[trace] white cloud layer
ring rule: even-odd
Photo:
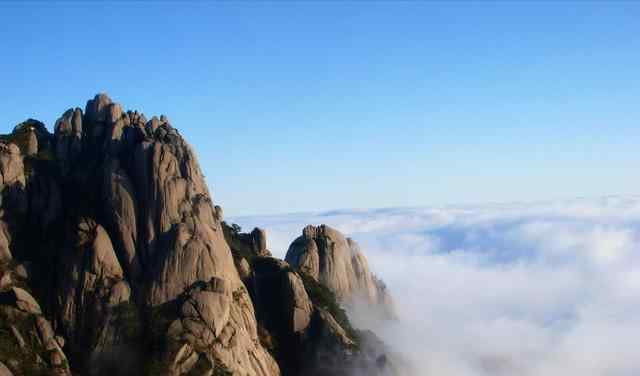
[[[415,376],[496,376],[509,375],[532,376],[632,376],[640,373],[640,197],[606,197],[602,198],[528,204],[522,203],[456,207],[353,210],[268,217],[248,217],[232,219],[248,229],[256,225],[267,229],[270,247],[275,256],[284,257],[290,242],[300,234],[304,225],[327,223],[352,237],[360,243],[372,270],[386,282],[396,301],[400,321],[380,326],[360,316],[355,321],[362,326],[374,326],[377,333],[416,367]]]

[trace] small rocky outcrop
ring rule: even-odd
[[[51,147],[52,136],[48,131],[46,127],[42,122],[33,119],[29,119],[15,126],[9,138],[11,142],[15,144],[20,148],[22,155],[29,157],[35,157],[40,151],[48,149]]]
[[[11,250],[11,245],[15,232],[15,227],[22,225],[23,216],[26,210],[26,198],[24,193],[26,186],[26,180],[23,159],[19,147],[13,142],[5,143],[0,141],[0,207],[0,262],[12,260],[13,256]]]
[[[38,152],[38,141],[37,137],[33,128],[30,128],[28,132],[28,136],[26,146],[24,153],[27,156],[33,156],[37,154]]]
[[[35,299],[28,292],[21,288],[17,287],[11,287],[5,292],[0,294],[0,302],[13,306],[17,309],[26,313],[38,315],[42,314],[41,308]]]
[[[343,303],[352,303],[356,301],[363,301],[382,308],[386,315],[393,316],[393,309],[391,299],[384,284],[371,273],[367,261],[358,244],[350,238],[346,238],[342,233],[326,225],[308,226],[303,229],[302,235],[293,241],[286,254],[286,260],[295,268],[332,290]]]
[[[267,235],[265,230],[257,227],[248,233],[243,233],[239,227],[235,224],[231,226],[222,221],[225,238],[231,247],[235,254],[238,254],[246,259],[250,259],[254,257],[268,257],[272,256],[271,252],[267,249]],[[220,207],[216,207],[216,213],[217,217],[222,218],[222,210]]]
[[[63,174],[66,174],[70,168],[71,163],[79,156],[82,150],[82,140],[83,130],[82,123],[83,119],[82,110],[78,108],[67,110],[56,122],[54,129],[55,154]]]
[[[7,143],[0,143],[0,167],[2,188],[9,187],[16,184],[23,186],[25,186],[25,174],[23,160],[19,147],[13,142]]]

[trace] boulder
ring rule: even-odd
[[[8,271],[1,272],[0,275],[0,291],[1,291],[8,288],[9,287],[13,284],[13,280],[10,272],[7,270]]]
[[[225,280],[215,276],[208,283],[200,282],[196,283],[185,293],[184,302],[180,308],[179,318],[171,323],[168,329],[167,336],[173,340],[188,343],[189,347],[184,347],[185,351],[182,355],[178,354],[174,358],[173,367],[182,368],[186,362],[189,367],[194,360],[202,359],[203,355],[207,359],[216,359],[226,368],[235,373],[252,376],[272,376],[280,374],[278,366],[271,356],[259,344],[253,307],[246,291],[243,287],[231,291],[232,286]],[[189,348],[201,355],[197,358],[190,354]]]
[[[112,124],[118,122],[121,118],[123,113],[121,105],[116,103],[112,103],[107,106],[106,105],[105,117],[105,121]]]
[[[254,228],[251,233],[251,240],[253,245],[253,249],[256,254],[262,256],[269,256],[271,255],[267,248],[267,242],[266,231],[262,229],[258,228]]]
[[[54,129],[54,149],[56,157],[59,162],[61,168],[61,172],[66,175],[70,169],[72,164],[81,152],[82,146],[83,120],[82,110],[79,107],[74,109],[69,109],[56,121]]]
[[[123,272],[116,255],[110,237],[104,228],[91,219],[87,218],[80,222],[78,228],[80,237],[85,243],[87,252],[89,255],[88,263],[86,265],[86,270],[95,275],[104,279],[123,279]]]
[[[35,131],[31,128],[30,128],[28,133],[26,146],[25,149],[24,154],[27,156],[33,156],[37,154],[38,152],[38,140]]]
[[[222,207],[218,205],[217,204],[214,208],[215,214],[216,219],[221,222],[224,218],[224,215]]]
[[[318,281],[320,277],[320,259],[318,247],[315,240],[304,235],[303,237],[298,239],[290,246],[285,259],[292,265],[298,268],[300,271],[305,273],[315,280]]]
[[[114,111],[111,106],[113,103],[111,99],[106,94],[102,93],[95,96],[93,100],[88,101],[85,108],[85,113],[83,121],[83,137],[88,138],[89,142],[93,142],[95,147],[95,140],[103,140],[107,134],[108,124],[107,119],[111,120],[112,111]]]
[[[9,186],[16,185],[23,187],[26,185],[23,162],[19,147],[13,143],[8,144],[0,142],[0,191]]]
[[[246,259],[242,257],[240,257],[235,259],[236,267],[239,274],[240,278],[244,280],[250,277],[251,275],[251,267]]]
[[[266,231],[259,228],[255,228],[249,233],[241,233],[234,224],[230,226],[223,222],[223,229],[225,237],[227,240],[235,257],[244,257],[252,260],[255,256],[268,257],[272,256],[271,252],[267,249],[267,238]],[[221,218],[221,213],[217,216]]]
[[[116,283],[111,289],[110,293],[108,297],[108,305],[114,307],[118,306],[120,304],[125,303],[129,301],[131,297],[131,289],[129,285],[126,281],[121,280]]]
[[[158,128],[160,126],[160,122],[158,118],[155,116],[153,116],[146,124],[147,131],[153,134]]]
[[[229,319],[230,312],[230,308],[232,301],[230,292],[226,289],[224,280],[215,278],[210,281],[210,285],[204,289],[191,292],[181,309],[182,325],[191,332],[190,335],[203,342],[196,342],[199,346],[204,347],[209,346],[214,339],[219,336]]]
[[[42,314],[41,308],[35,299],[28,292],[21,288],[17,287],[12,287],[6,292],[0,294],[0,304],[8,304],[13,306],[22,311],[32,314]]]
[[[0,376],[13,376],[12,372],[8,369],[4,363],[0,362]]]
[[[283,292],[286,296],[284,304],[290,320],[290,330],[294,333],[299,333],[305,330],[309,325],[311,318],[313,307],[305,289],[301,278],[295,273],[291,272],[287,272]]]
[[[13,269],[13,273],[14,272],[16,276],[22,279],[28,279],[30,274],[29,271],[30,267],[29,263],[19,263],[21,264],[17,264]]]
[[[110,97],[105,93],[100,93],[95,96],[94,99],[87,101],[85,109],[85,120],[90,123],[102,123],[106,122],[111,111],[110,107],[113,103]]]

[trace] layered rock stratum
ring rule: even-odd
[[[355,242],[326,226],[304,228],[303,235],[294,241],[284,261],[270,256],[265,230],[255,229],[248,234],[224,222],[222,207],[214,205],[194,152],[165,115],[148,119],[138,111],[126,111],[105,94],[98,94],[82,108],[71,108],[59,116],[52,135],[41,122],[30,119],[16,126],[12,133],[0,137],[0,375],[226,375],[259,376],[296,375],[349,375],[355,370],[373,375],[397,375],[387,349],[372,333],[353,328],[342,306],[361,298],[373,306],[392,307],[387,290],[369,271],[366,259]]]

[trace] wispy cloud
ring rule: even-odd
[[[640,369],[640,359],[637,355],[640,340],[640,197],[606,197],[553,202],[501,204],[456,207],[353,210],[271,217],[235,218],[244,228],[258,225],[267,229],[273,255],[283,257],[290,242],[298,235],[305,224],[326,223],[342,231],[360,242],[373,271],[385,280],[396,300],[401,321],[381,326],[376,324],[377,333],[418,368],[416,375],[476,376],[491,375],[560,376],[571,375],[636,375]],[[362,326],[373,325],[362,314],[355,319]]]

